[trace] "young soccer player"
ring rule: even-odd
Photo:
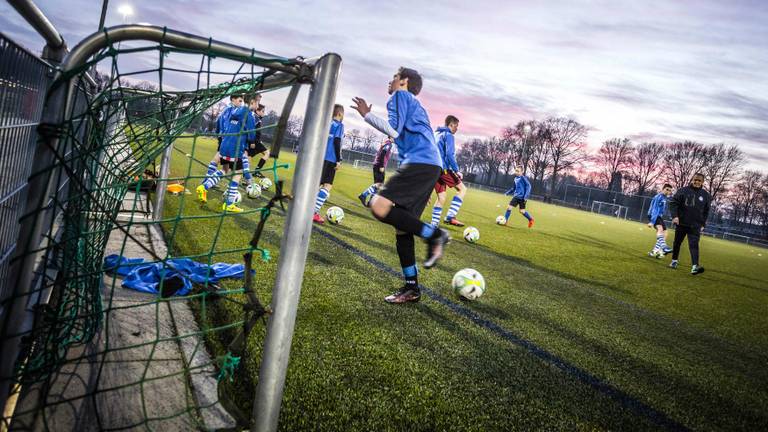
[[[656,227],[656,242],[651,252],[649,252],[649,256],[654,257],[661,253],[665,255],[673,251],[666,245],[666,237],[667,233],[666,226],[663,220],[667,204],[667,199],[672,195],[672,186],[669,184],[664,184],[662,191],[655,196],[652,200],[648,212],[649,221],[648,226],[652,228]]]
[[[343,119],[344,117],[344,107],[337,103],[334,107],[333,118],[330,128],[329,135],[326,147],[325,159],[323,165],[320,183],[320,188],[317,195],[316,200],[313,218],[313,222],[322,224],[326,221],[320,214],[321,209],[330,194],[334,180],[336,171],[340,168],[342,160],[341,157],[341,144],[344,133]]]
[[[528,221],[528,228],[532,227],[534,223],[534,220],[526,209],[526,204],[531,192],[531,185],[527,177],[523,174],[523,170],[522,166],[517,166],[515,169],[514,187],[505,192],[505,195],[512,195],[512,199],[510,201],[504,216],[505,220],[504,226],[507,224],[513,208],[517,206],[520,212]]]
[[[706,225],[711,203],[711,195],[703,189],[704,175],[700,173],[695,173],[692,179],[690,185],[679,189],[670,201],[670,212],[673,217],[672,221],[675,226],[675,234],[673,242],[672,261],[669,268],[676,269],[678,265],[678,259],[682,243],[687,235],[692,264],[691,274],[696,275],[704,272],[704,268],[699,265],[699,245],[700,235]]]
[[[233,95],[231,99],[233,104],[223,111],[219,119],[220,133],[225,134],[222,138],[219,151],[209,166],[208,174],[201,185],[197,187],[198,199],[203,202],[207,202],[207,190],[218,182],[223,175],[233,174],[226,192],[222,210],[229,212],[243,212],[241,208],[237,207],[234,201],[240,178],[240,174],[232,173],[236,170],[242,170],[246,144],[252,142],[255,138],[253,117],[249,114],[248,110],[243,104],[243,95]],[[213,164],[218,157],[222,165],[222,171],[216,170],[212,173],[212,166],[215,170],[218,166]],[[242,131],[248,131],[244,137]]]
[[[251,107],[254,116],[256,132],[255,133],[255,141],[248,146],[247,152],[249,157],[254,157],[260,153],[262,155],[257,164],[257,169],[261,169],[267,161],[270,155],[270,150],[261,142],[261,128],[263,124],[262,122],[265,112],[265,106],[257,102],[254,107],[253,103]],[[258,171],[253,175],[260,178],[264,178],[263,174]]]
[[[401,67],[389,83],[388,92],[391,96],[387,104],[388,119],[383,119],[371,113],[371,108],[362,97],[353,98],[354,107],[370,126],[395,139],[400,161],[400,165],[397,171],[371,200],[370,206],[372,214],[379,220],[396,228],[396,247],[405,280],[404,286],[396,292],[385,298],[385,302],[396,303],[418,302],[421,294],[417,276],[414,235],[425,239],[428,245],[427,257],[424,263],[425,268],[434,267],[443,254],[445,247],[450,238],[447,231],[421,222],[419,218],[429,199],[432,190],[442,170],[442,164],[427,113],[416,98],[422,87],[422,78],[416,70]]]
[[[461,227],[466,225],[455,218],[462,204],[466,191],[466,187],[463,183],[455,157],[455,149],[454,136],[458,128],[459,119],[452,115],[448,115],[445,120],[445,126],[438,128],[435,134],[435,138],[441,157],[444,168],[434,188],[437,195],[437,199],[432,211],[432,218],[431,222],[432,226],[437,227],[439,223],[446,196],[446,189],[450,187],[455,188],[457,192],[453,198],[448,212],[444,222],[450,225]]]
[[[365,207],[369,207],[370,203],[370,198],[380,189],[384,182],[385,178],[385,170],[391,155],[392,146],[393,144],[391,139],[387,137],[380,146],[376,154],[373,164],[373,175],[374,183],[359,195],[358,198]]]

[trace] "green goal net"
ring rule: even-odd
[[[3,302],[10,309],[18,310],[20,304],[33,304],[24,319],[6,326],[2,346],[14,345],[20,354],[4,382],[13,381],[13,415],[3,420],[14,429],[169,429],[226,429],[249,424],[255,384],[242,371],[244,367],[258,368],[275,274],[287,194],[282,177],[287,166],[278,157],[288,118],[300,84],[310,81],[311,63],[300,59],[279,58],[208,41],[180,49],[179,34],[163,30],[157,42],[111,41],[112,31],[92,36],[107,41],[81,64],[60,73],[49,93],[48,105],[59,103],[61,122],[44,122],[40,129],[44,157],[36,153],[32,177],[47,186],[21,221],[36,225],[41,234],[39,245],[33,229],[17,261],[35,265],[28,286]],[[272,154],[260,170],[255,168],[259,155],[251,161],[252,180],[262,192],[247,194],[240,185],[242,214],[222,210],[226,188],[238,170],[222,173],[209,167],[217,152],[216,119],[234,94],[250,99],[264,94],[263,102],[283,109],[273,122],[222,134],[243,143],[257,131]],[[220,182],[208,190],[208,203],[197,200],[196,187],[218,174]]]

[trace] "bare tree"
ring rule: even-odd
[[[663,144],[652,142],[645,142],[634,148],[630,157],[630,161],[628,170],[630,178],[636,185],[636,193],[643,196],[655,183],[661,174],[661,171],[664,166],[665,149]]]
[[[502,157],[500,167],[504,175],[509,175],[517,163],[517,162],[521,160],[521,152],[522,148],[521,141],[515,135],[515,129],[510,127],[502,129],[501,137],[498,139],[500,151]]]
[[[350,148],[351,150],[355,150],[355,146],[362,141],[362,138],[361,133],[359,129],[352,129],[352,130],[346,133],[346,138],[350,144]]]
[[[619,178],[619,174],[629,167],[634,147],[629,139],[625,138],[613,138],[603,142],[596,155],[591,158],[599,170],[599,178],[604,184],[608,188],[613,190],[617,179]]]
[[[760,172],[748,170],[744,172],[735,186],[731,195],[731,202],[736,220],[746,223],[752,223],[757,220],[759,201],[764,192],[763,187],[765,180]]]
[[[669,182],[676,188],[684,187],[688,184],[693,174],[701,170],[704,163],[704,145],[693,141],[684,141],[682,142],[677,142],[666,145],[665,166],[664,171]]]
[[[377,148],[377,144],[381,139],[381,135],[377,133],[374,129],[367,128],[362,139],[363,148],[359,150],[365,153],[375,153]]]
[[[559,118],[549,118],[543,123],[546,130],[546,148],[550,158],[550,180],[551,184],[550,189],[550,194],[555,191],[557,183],[558,174],[565,172],[584,160],[586,156],[584,149],[584,141],[587,135],[587,128],[576,121],[571,119],[561,117]]]
[[[290,136],[295,138],[299,138],[301,136],[303,129],[304,118],[300,116],[296,115],[291,115],[288,120],[286,128],[286,133]]]
[[[737,176],[744,161],[744,155],[742,151],[738,149],[736,145],[727,146],[723,143],[706,147],[703,154],[704,160],[702,171],[705,175],[707,188],[712,197],[712,201],[716,203],[718,197]]]
[[[469,144],[476,159],[479,168],[486,176],[488,183],[492,183],[496,179],[503,155],[499,148],[498,138],[492,137],[485,140],[473,139]]]

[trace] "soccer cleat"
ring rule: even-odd
[[[424,263],[424,267],[428,269],[434,267],[436,264],[442,257],[444,253],[445,247],[450,241],[450,235],[445,229],[438,228],[433,236],[427,239],[427,257]]]
[[[672,269],[677,269],[678,267],[678,261],[673,259],[669,265],[669,267]]]
[[[694,265],[693,264],[691,271],[691,275],[697,275],[703,273],[705,270],[702,266]]]
[[[208,202],[207,201],[207,191],[205,187],[201,183],[196,189],[198,200],[204,203]]]
[[[361,194],[357,196],[363,206],[365,207],[369,207],[366,196],[362,194]]]
[[[314,213],[313,216],[312,221],[315,223],[324,224],[325,221],[322,216],[321,217],[319,213]]]
[[[528,223],[528,228],[532,228],[534,224],[534,219],[530,219]]]
[[[233,203],[228,205],[225,202],[222,206],[222,210],[226,212],[233,213],[238,213],[243,212],[243,208],[237,207],[237,205]]]
[[[664,255],[666,255],[672,252],[673,250],[672,248],[666,247],[662,249],[663,256]]]
[[[260,178],[265,178],[265,176],[259,172],[255,172],[254,171],[253,176],[262,179]]]
[[[452,218],[448,218],[444,219],[444,223],[454,226],[461,227],[465,226],[465,224],[454,217]]]
[[[409,287],[407,284],[394,293],[384,298],[385,302],[395,304],[399,304],[411,302],[419,302],[421,293],[420,294],[420,289],[416,288]]]
[[[648,251],[648,256],[654,258],[658,255],[657,254],[656,249],[653,250],[649,252]]]

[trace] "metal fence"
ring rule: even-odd
[[[40,123],[46,90],[52,79],[53,67],[0,33],[0,219],[1,223],[0,228],[0,318],[4,315],[4,300],[9,297],[13,287],[9,279],[9,268],[10,260],[16,250],[19,227],[18,221],[24,206],[24,191],[34,163],[33,157],[38,136],[37,129]]]

